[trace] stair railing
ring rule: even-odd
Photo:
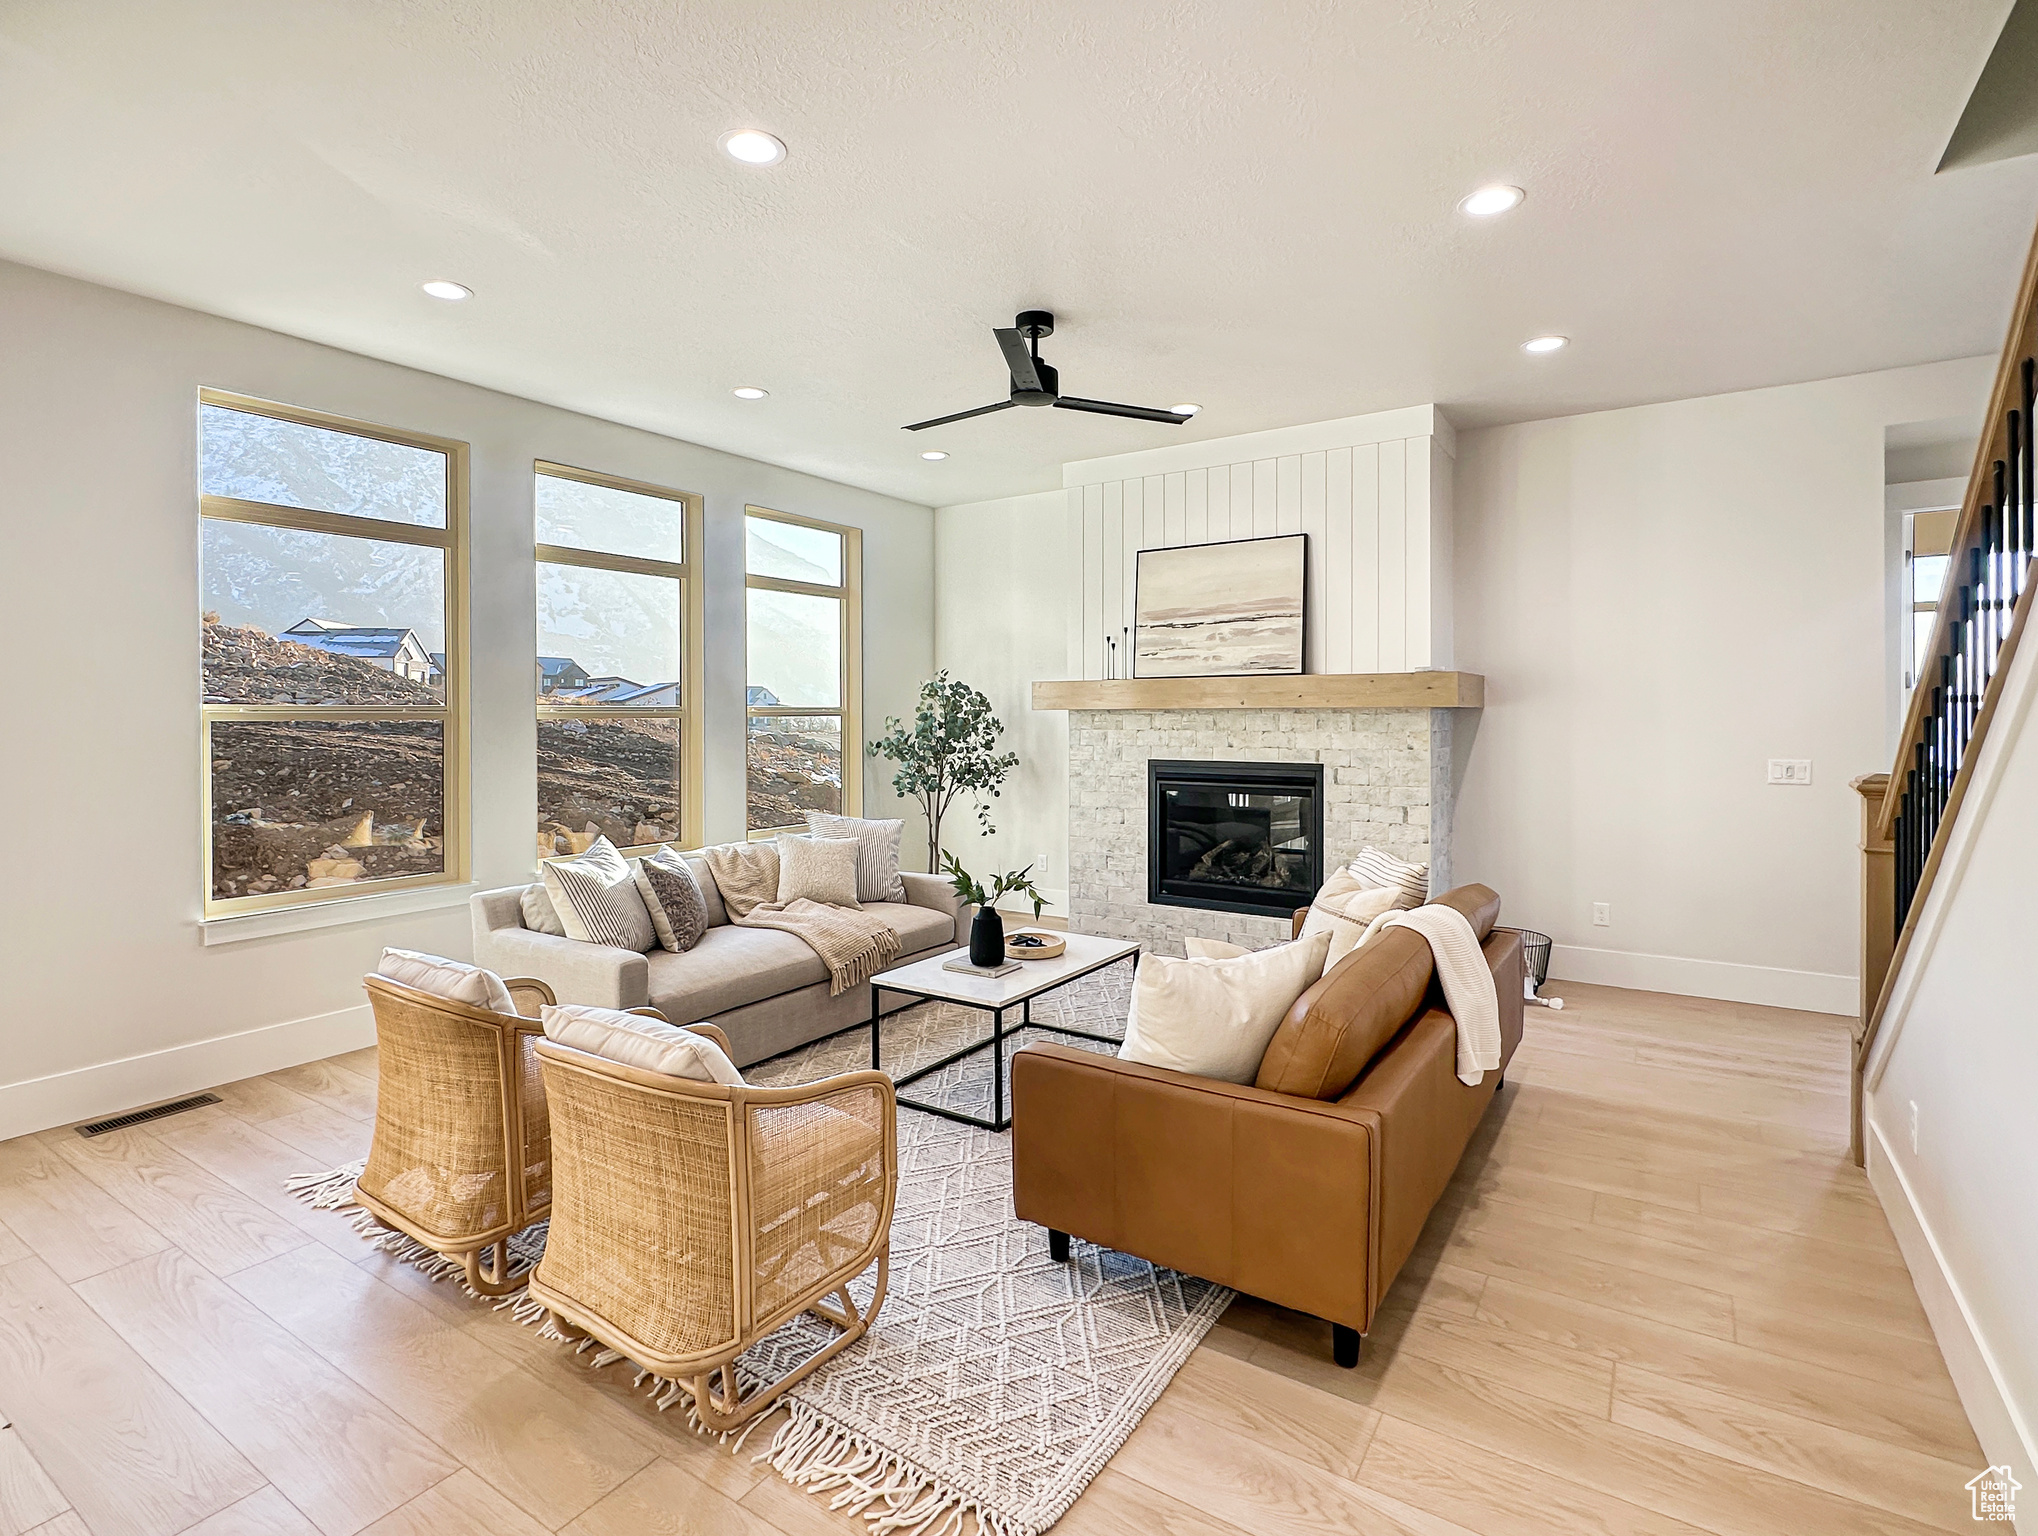
[[[1864,1158],[1863,1075],[1890,1003],[1892,990],[1936,874],[2031,607],[2031,563],[2038,531],[2038,458],[2034,449],[2033,415],[2038,395],[2038,239],[2034,236],[1953,540],[1948,572],[1925,661],[1919,668],[1897,758],[1885,785],[1856,781],[1864,797],[1864,869],[1863,1012],[1854,1038],[1851,1140],[1856,1163]],[[1891,902],[1887,927],[1872,910],[1881,901]]]

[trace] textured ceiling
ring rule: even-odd
[[[326,0],[7,0],[0,4],[0,255],[918,500],[947,503],[1055,486],[1062,461],[1434,400],[1470,426],[1996,351],[2038,199],[2038,157],[1932,174],[2008,11],[2004,0],[1430,0],[1046,4],[1030,1]],[[1005,377],[988,329],[1035,305],[1062,318],[1046,350],[1070,393],[1149,404],[1201,401],[1207,412],[1183,429],[1049,411],[1011,411],[914,436],[901,423],[999,399]],[[782,167],[749,171],[718,154],[716,135],[737,124],[767,127],[791,146]],[[1521,210],[1481,225],[1453,211],[1460,195],[1494,179],[1529,188]],[[478,291],[457,307],[424,299],[416,284],[443,275]],[[1516,344],[1546,330],[1575,338],[1566,353],[1529,359]],[[752,382],[773,393],[754,405],[728,393]]]

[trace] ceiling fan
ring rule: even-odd
[[[1058,408],[1179,425],[1189,421],[1192,414],[1109,402],[1059,394],[1057,370],[1040,359],[1038,349],[1039,340],[1054,333],[1054,315],[1045,311],[1027,311],[1017,314],[1013,328],[993,328],[1010,374],[1010,397],[1004,401],[908,425],[903,430],[918,431],[1018,406]]]

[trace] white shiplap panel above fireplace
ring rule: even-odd
[[[1081,603],[1070,636],[1070,676],[1091,680],[1108,676],[1111,639],[1118,640],[1117,676],[1129,676],[1127,645],[1133,623],[1138,551],[1300,533],[1309,536],[1305,668],[1309,673],[1388,672],[1451,666],[1449,484],[1454,435],[1433,406],[1154,450],[1066,466],[1071,512],[1082,530]]]

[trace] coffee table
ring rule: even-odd
[[[943,963],[960,950],[879,973],[871,979],[871,1067],[882,1070],[880,990],[900,993],[931,1001],[945,1001],[992,1014],[991,1034],[895,1080],[899,1089],[985,1049],[992,1052],[992,1116],[988,1119],[901,1096],[898,1104],[984,1129],[1002,1131],[1012,1124],[1005,1103],[1005,1012],[1016,1007],[1022,1012],[1019,1028],[1038,1028],[1116,1046],[1118,1039],[1056,1024],[1035,1024],[1031,1015],[1031,999],[1128,958],[1136,972],[1140,943],[1069,933],[1064,954],[1050,959],[1019,962],[1020,970],[990,978],[945,969]]]

